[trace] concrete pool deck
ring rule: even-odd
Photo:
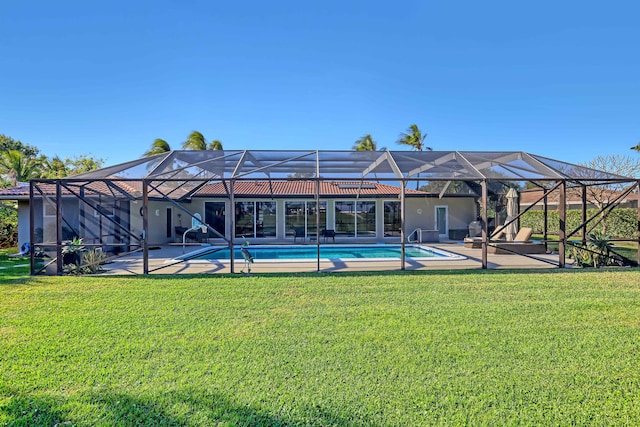
[[[172,264],[171,260],[183,254],[182,247],[172,245],[149,251],[149,270],[151,274],[230,274],[229,262],[213,260],[205,261],[188,261]],[[463,256],[464,259],[439,260],[433,259],[421,261],[408,258],[405,262],[405,270],[452,270],[481,269],[481,249],[466,248],[459,242],[446,242],[444,243],[430,243],[425,245]],[[488,269],[542,269],[557,268],[558,254],[546,254],[532,255],[537,258],[552,262],[557,265],[523,256],[488,254]],[[400,260],[320,260],[320,272],[379,271],[397,271],[401,269]],[[306,261],[256,261],[250,265],[252,273],[284,273],[317,272],[317,259]],[[142,252],[119,258],[104,266],[106,275],[142,274],[143,268]],[[245,265],[244,259],[235,259],[235,272],[239,273]],[[201,246],[187,246],[185,253],[201,249]]]

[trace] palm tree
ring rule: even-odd
[[[411,124],[406,133],[401,133],[396,143],[411,146],[413,150],[422,151],[424,150],[431,151],[433,149],[424,145],[424,141],[428,135],[425,133],[423,134],[416,124]],[[420,186],[419,179],[416,182],[416,190],[418,190]]]
[[[183,149],[188,150],[206,150],[207,146],[205,138],[203,134],[198,131],[194,130],[188,137],[186,141],[183,144]]]
[[[429,151],[433,149],[424,145],[424,141],[428,135],[425,133],[423,134],[416,124],[411,124],[406,133],[401,133],[399,138],[397,141],[398,144],[407,145],[411,146],[413,150],[422,151],[424,150]]]
[[[158,139],[160,138],[154,140],[149,150],[143,154],[147,157],[172,151],[170,146],[169,143],[162,139]]]
[[[15,186],[19,182],[24,182],[33,178],[37,178],[39,174],[40,162],[35,158],[26,155],[22,152],[18,150],[8,150],[1,153],[0,158],[0,174],[6,174],[10,182]]]
[[[42,163],[42,168],[40,176],[42,178],[54,179],[55,178],[62,178],[68,176],[69,172],[64,160],[62,160],[59,156],[55,156],[49,159],[43,156]]]
[[[213,140],[209,145],[209,150],[223,150],[223,147],[221,141],[217,140]]]
[[[377,143],[375,142],[370,134],[366,134],[355,142],[352,148],[355,151],[377,151]]]

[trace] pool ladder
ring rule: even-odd
[[[407,242],[410,243],[421,243],[422,241],[422,229],[420,228],[415,228],[407,237]],[[415,234],[417,238],[416,240],[412,240],[411,237],[414,236]]]

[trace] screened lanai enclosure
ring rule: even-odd
[[[217,272],[236,272],[254,261],[246,255],[259,246],[303,246],[316,252],[312,261],[321,272],[322,247],[355,244],[376,246],[395,245],[401,256],[387,264],[389,269],[408,269],[415,265],[407,254],[408,244],[449,243],[449,253],[464,248],[465,239],[473,238],[473,247],[478,268],[492,268],[491,258],[506,253],[565,268],[569,246],[586,247],[586,239],[621,202],[635,198],[634,234],[622,238],[640,245],[638,226],[637,180],[522,152],[460,151],[371,151],[177,150],[62,179],[31,181],[29,191],[29,234],[32,274],[57,274],[110,270],[112,265],[133,274],[190,272],[184,266],[194,259],[191,255],[227,251],[227,259],[219,259]],[[544,245],[544,252],[527,253],[515,245],[499,247],[504,238],[495,235],[497,229],[517,234],[524,214],[533,209],[542,209],[536,243]],[[579,199],[580,225],[567,227],[567,200]],[[526,207],[510,199],[524,191],[537,190],[536,200]],[[607,202],[594,207],[588,192],[595,188],[609,195]]]

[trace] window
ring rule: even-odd
[[[50,203],[45,199],[43,199],[44,209],[44,216],[47,217],[56,216],[56,207],[55,203]]]
[[[286,235],[294,235],[296,229],[301,230],[305,230],[305,236],[316,234],[316,201],[287,201],[285,204],[285,211]],[[320,201],[320,226],[321,230],[326,228],[326,201]]]
[[[255,202],[236,202],[235,215],[235,237],[241,237],[243,236],[250,237],[254,236],[255,217],[254,212],[255,206]]]
[[[276,237],[276,201],[267,201],[265,202],[236,202],[235,237]]]
[[[375,237],[376,233],[376,203],[373,201],[358,201],[356,204],[356,224],[357,236],[364,237]]]
[[[269,201],[267,202],[256,202],[256,237],[276,237],[276,201]]]
[[[399,201],[384,201],[384,233],[385,237],[396,236],[400,236],[401,230],[401,205]]]
[[[376,205],[375,201],[335,201],[335,214],[336,232],[346,236],[363,237],[375,237],[376,233]]]

